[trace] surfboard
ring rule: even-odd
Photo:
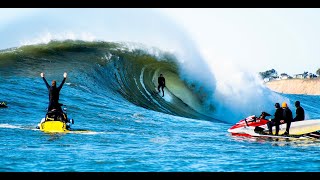
[[[289,131],[290,135],[301,135],[313,132],[320,130],[320,119],[313,119],[311,120],[307,120],[292,122]],[[283,134],[285,132],[286,128],[286,124],[281,124],[279,127],[279,134]],[[273,125],[272,130],[272,132],[275,133],[275,128]]]
[[[162,91],[158,92],[158,89],[156,87],[155,90],[154,94],[159,96],[162,97],[164,97],[162,95]]]
[[[297,121],[300,123],[294,123],[294,131],[292,132],[290,127],[290,134],[286,136],[282,135],[285,131],[286,125],[284,124],[282,131],[279,131],[279,135],[274,135],[262,133],[258,133],[254,131],[254,128],[256,127],[250,127],[250,126],[245,129],[242,129],[245,133],[253,137],[263,137],[268,138],[295,139],[319,139],[320,137],[320,132],[316,132],[320,129],[315,128],[317,127],[311,127],[318,124],[320,120],[304,120],[309,122]],[[293,134],[293,133],[297,133],[298,134]],[[301,127],[297,126],[300,125]]]

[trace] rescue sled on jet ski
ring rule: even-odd
[[[67,114],[67,109],[68,108],[64,107],[63,110],[60,108],[62,110],[55,109],[52,110],[47,112],[44,118],[43,117],[37,127],[37,129],[39,129],[44,132],[56,133],[59,132],[66,132],[71,130],[71,124],[74,124],[74,120],[68,117]],[[61,106],[64,106],[64,105],[61,104]]]
[[[264,118],[257,117],[254,115],[250,116],[248,116],[248,117],[241,120],[227,130],[234,136],[257,137],[275,137],[298,138],[315,138],[320,139],[320,119],[312,119],[308,120],[298,121],[291,122],[290,130],[290,134],[286,136],[281,135],[285,132],[286,128],[286,124],[280,124],[279,129],[279,136],[269,134],[267,123],[270,121],[264,117]],[[275,134],[275,126],[273,126],[272,129],[272,134]]]

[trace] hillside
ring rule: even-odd
[[[320,78],[316,78],[312,79],[292,79],[276,80],[265,83],[266,86],[273,91],[282,93],[291,94],[297,94],[316,95],[320,95]]]

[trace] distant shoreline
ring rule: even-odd
[[[315,78],[313,79],[290,79],[276,80],[270,81],[265,83],[266,86],[273,91],[281,93],[290,94],[296,94],[315,95],[320,95],[320,78]]]

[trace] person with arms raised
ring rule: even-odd
[[[54,80],[52,80],[51,86],[50,86],[45,78],[44,74],[42,71],[40,75],[42,77],[44,81],[49,92],[49,103],[47,111],[52,111],[50,110],[56,109],[62,112],[61,105],[59,102],[59,97],[60,91],[64,84],[67,77],[67,73],[65,72],[63,76],[64,76],[64,78],[60,85],[57,88],[56,85],[56,81]]]

